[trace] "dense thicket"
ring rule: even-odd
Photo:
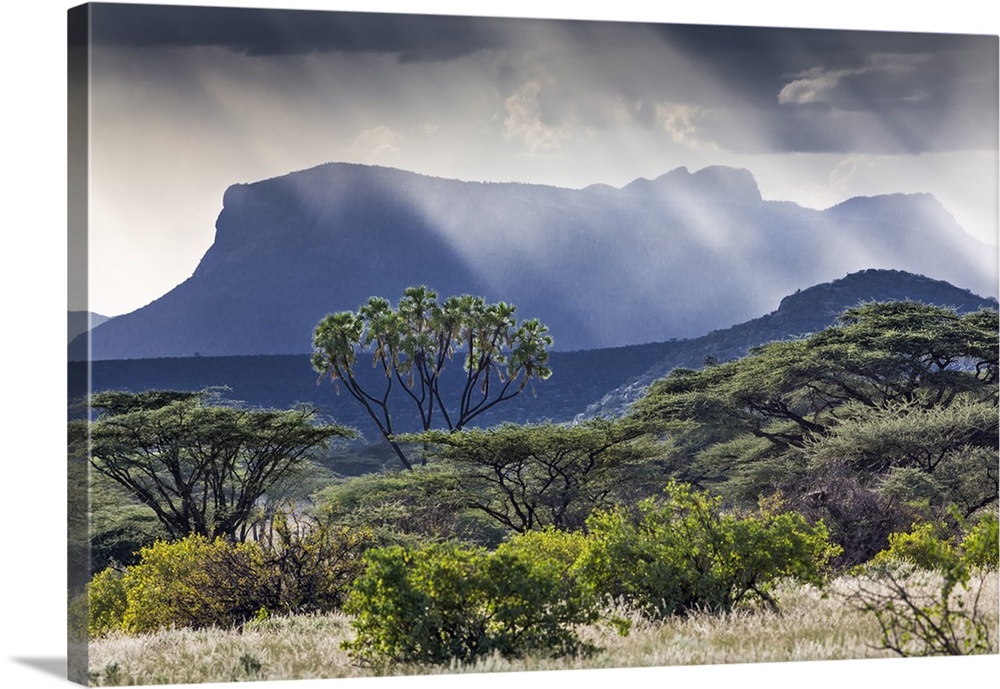
[[[677,476],[710,489],[736,504],[754,501],[759,495],[781,490],[791,504],[814,519],[824,518],[844,550],[845,563],[864,562],[884,546],[889,532],[903,528],[919,513],[936,513],[954,503],[967,515],[997,502],[997,312],[987,309],[961,316],[948,309],[909,302],[871,303],[844,312],[836,325],[804,339],[763,345],[744,358],[695,370],[677,370],[654,384],[632,412],[636,417],[675,423],[670,462]]]
[[[373,541],[366,530],[329,529],[315,524],[306,529],[283,515],[275,519],[267,539],[239,542],[195,534],[171,541],[158,541],[140,550],[137,563],[124,568],[110,567],[93,577],[87,592],[89,634],[94,637],[117,631],[140,633],[175,627],[231,627],[271,615],[328,612],[341,609],[351,585],[362,569],[361,556]]]

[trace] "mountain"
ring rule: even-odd
[[[782,299],[775,312],[698,338],[603,349],[553,353],[550,360],[553,376],[496,408],[480,420],[483,427],[507,421],[521,423],[545,421],[564,422],[583,417],[620,413],[653,380],[677,366],[699,367],[709,355],[721,361],[745,354],[751,346],[814,332],[831,324],[839,312],[863,302],[909,299],[956,308],[963,312],[984,308],[997,308],[997,300],[983,299],[947,283],[899,271],[866,270],[832,282],[814,286]],[[308,355],[258,355],[94,361],[91,367],[84,362],[70,363],[70,400],[86,395],[88,382],[94,390],[124,389],[136,392],[153,389],[197,390],[215,386],[228,386],[227,396],[251,406],[288,408],[300,402],[315,405],[324,416],[361,430],[370,441],[379,435],[360,406],[344,391],[338,395],[332,383],[318,381]],[[411,408],[401,405],[393,415],[399,430],[418,430],[418,420]],[[361,367],[357,372],[374,384],[375,369]]]
[[[961,314],[986,308],[998,310],[997,299],[979,297],[968,290],[957,288],[946,282],[895,270],[874,270],[870,269],[799,291],[782,299],[777,309],[765,315],[723,330],[714,331],[701,337],[678,342],[645,372],[623,383],[587,408],[578,418],[618,415],[643,394],[646,386],[669,373],[673,368],[701,368],[707,359],[723,362],[745,356],[753,347],[775,341],[804,337],[830,326],[842,311],[864,303],[908,300],[956,309]]]
[[[934,197],[923,194],[856,198],[823,211],[763,199],[750,171],[714,166],[693,173],[681,167],[653,180],[639,179],[619,189],[600,184],[578,190],[539,185],[471,182],[434,178],[388,168],[333,163],[254,183],[233,185],[225,193],[213,243],[189,279],[147,306],[98,326],[92,331],[93,359],[304,353],[310,350],[312,328],[326,313],[355,309],[374,294],[397,300],[406,286],[425,283],[444,297],[467,292],[517,305],[520,318],[537,317],[550,328],[559,350],[590,349],[691,337],[754,317],[794,290],[868,268],[889,268],[930,275],[991,296],[997,292],[997,250],[969,237]],[[70,345],[71,360],[87,356],[80,339]]]
[[[68,342],[72,342],[75,338],[106,321],[110,318],[97,313],[85,311],[71,311],[68,311]]]

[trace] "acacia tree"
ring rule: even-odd
[[[767,442],[778,452],[801,450],[827,436],[844,419],[846,409],[880,411],[894,407],[922,410],[949,408],[956,400],[997,406],[997,311],[986,310],[960,315],[949,309],[909,302],[870,303],[844,312],[837,325],[802,340],[775,342],[754,349],[749,356],[696,371],[677,369],[651,386],[647,395],[634,406],[633,413],[639,417],[689,421],[691,431],[680,439],[696,453],[715,443],[726,442],[748,435]]]
[[[233,539],[241,538],[258,500],[277,482],[301,466],[310,452],[336,437],[350,437],[354,432],[339,426],[316,423],[315,412],[306,408],[285,411],[242,408],[210,403],[211,392],[154,391],[141,393],[110,391],[92,394],[89,401],[91,408],[101,410],[94,422],[74,421],[70,435],[88,452],[91,468],[123,486],[141,502],[151,508],[172,537],[179,538],[190,534]]]
[[[454,466],[457,484],[466,505],[487,515],[505,528],[521,533],[548,527],[564,530],[582,529],[588,515],[596,509],[608,507],[618,502],[631,502],[638,494],[643,497],[652,491],[651,484],[659,485],[658,468],[649,462],[662,451],[649,438],[661,430],[661,424],[650,422],[642,423],[603,419],[593,419],[577,425],[542,424],[525,426],[510,424],[488,429],[469,429],[459,433],[429,432],[411,437],[431,444],[430,454]]]
[[[469,295],[453,296],[440,303],[436,292],[424,286],[407,287],[395,310],[387,299],[374,295],[356,312],[344,311],[324,317],[314,330],[312,363],[316,371],[342,386],[362,405],[405,468],[413,468],[396,439],[391,404],[398,397],[409,401],[418,413],[422,431],[438,427],[456,432],[498,404],[519,395],[533,378],[548,379],[548,348],[553,344],[547,328],[535,318],[518,323],[514,315],[517,307],[503,302],[488,305],[483,298]],[[371,353],[371,364],[380,374],[375,382],[362,382],[356,373],[360,355]],[[463,368],[454,385],[446,385],[444,376],[448,363],[458,356]]]
[[[675,422],[672,461],[731,500],[744,501],[781,489],[795,507],[812,517],[823,517],[845,549],[844,560],[861,563],[883,547],[888,534],[913,517],[905,511],[923,508],[924,499],[931,510],[955,502],[967,515],[997,501],[997,460],[998,314],[990,308],[962,315],[951,309],[906,301],[866,304],[843,312],[836,325],[799,340],[775,342],[754,349],[749,356],[695,371],[678,369],[655,383],[631,411],[636,418]]]

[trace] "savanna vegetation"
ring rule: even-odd
[[[994,310],[964,314],[912,302],[870,303],[844,312],[835,326],[800,339],[763,345],[741,359],[670,372],[624,415],[573,424],[474,426],[477,414],[546,379],[549,336],[537,321],[515,322],[514,307],[461,296],[442,302],[427,288],[410,288],[396,306],[375,297],[357,312],[331,315],[316,327],[314,366],[369,410],[402,468],[347,478],[336,473],[337,443],[351,433],[304,410],[247,410],[202,393],[103,393],[90,400],[99,416],[71,426],[71,437],[90,448],[92,579],[70,605],[75,622],[91,641],[92,680],[108,684],[806,659],[997,652],[998,318]],[[169,643],[181,646],[213,645],[212,669],[179,668],[155,650]],[[397,435],[391,426],[395,398],[418,408],[424,431]],[[369,365],[385,373],[382,390],[361,388],[352,372]],[[446,371],[460,382],[444,387]]]

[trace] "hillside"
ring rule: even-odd
[[[823,211],[762,199],[751,172],[734,168],[676,169],[654,180],[639,179],[619,189],[598,185],[577,190],[538,185],[470,182],[429,177],[392,169],[346,164],[329,164],[258,182],[231,186],[225,193],[213,243],[190,278],[147,306],[98,326],[92,333],[93,359],[115,359],[308,353],[313,326],[327,313],[355,309],[374,294],[397,300],[406,286],[425,283],[445,297],[466,292],[517,305],[520,318],[537,317],[550,328],[559,351],[593,349],[698,336],[755,317],[795,290],[868,268],[896,269],[932,276],[993,297],[996,292],[996,249],[974,241],[934,197],[924,194],[857,198]],[[70,360],[86,357],[83,340],[71,344]]]
[[[984,307],[997,308],[996,300],[984,299],[940,281],[898,271],[868,270],[800,291],[783,299],[775,311],[744,323],[697,338],[625,347],[552,353],[553,376],[498,407],[481,419],[481,426],[510,422],[569,421],[579,417],[619,413],[636,398],[648,383],[677,366],[699,367],[709,355],[721,361],[744,354],[753,345],[813,332],[831,324],[839,311],[862,302],[911,299],[968,311]],[[362,430],[370,441],[379,437],[360,407],[344,391],[339,395],[330,381],[318,381],[307,355],[267,355],[259,356],[199,357],[109,361],[95,361],[92,366],[93,390],[124,389],[135,391],[160,388],[192,390],[215,386],[229,387],[228,397],[255,406],[286,408],[300,402],[311,404],[336,421]],[[85,364],[70,364],[71,399],[85,394]],[[408,407],[398,409],[401,430],[416,430],[417,418]],[[374,372],[362,366],[360,375],[375,376]]]
[[[72,342],[76,338],[82,334],[110,319],[100,314],[86,311],[68,311],[68,342]]]
[[[865,270],[828,283],[817,285],[785,297],[775,311],[732,327],[679,343],[643,374],[624,383],[587,408],[579,418],[594,416],[612,416],[620,413],[641,395],[647,385],[678,367],[700,368],[708,358],[721,362],[745,356],[752,347],[769,342],[805,336],[832,325],[840,312],[863,303],[908,300],[952,308],[961,313],[987,308],[997,310],[997,299],[979,297],[970,291],[957,288],[946,282],[900,271],[886,270]]]

